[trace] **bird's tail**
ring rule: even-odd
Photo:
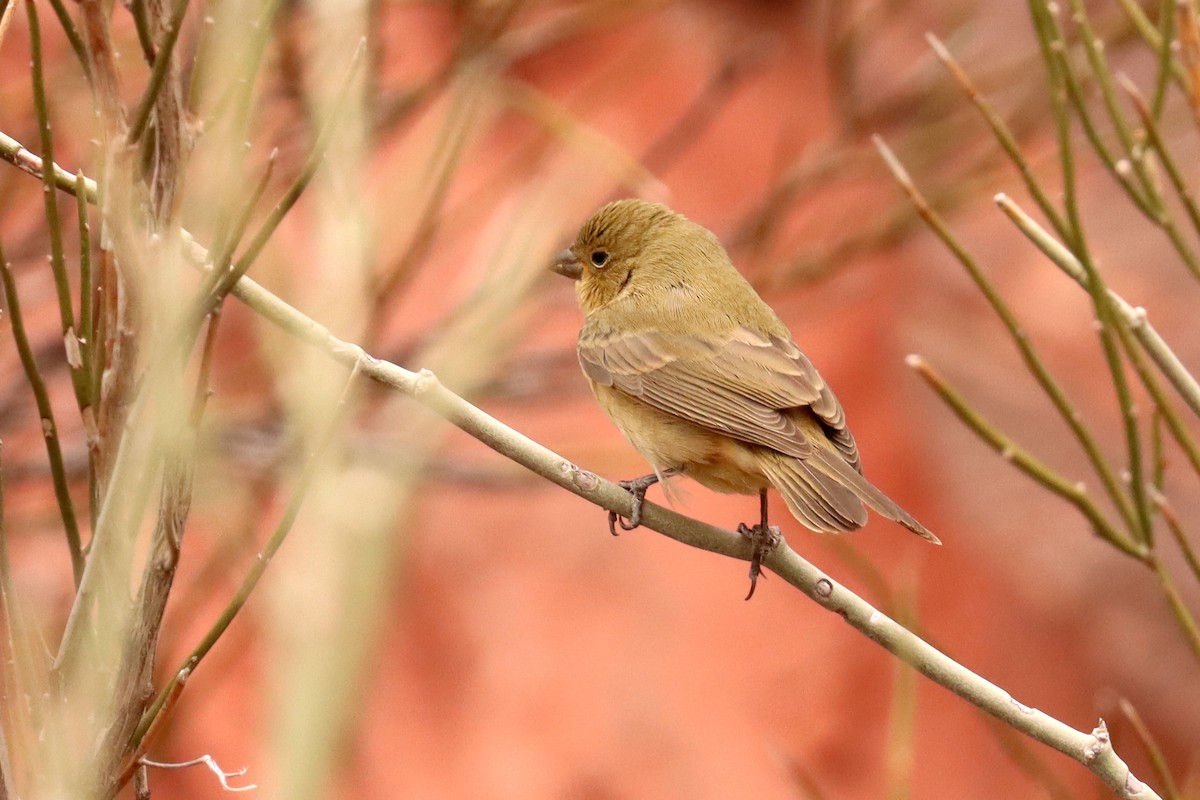
[[[809,458],[801,459],[775,452],[764,453],[762,466],[772,484],[780,493],[789,509],[798,520],[815,531],[838,532],[858,529],[867,522],[865,504],[878,513],[906,527],[932,543],[941,544],[940,540],[913,517],[868,481],[836,453],[817,445]]]

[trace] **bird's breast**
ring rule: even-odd
[[[723,493],[754,494],[769,485],[756,454],[759,448],[660,410],[617,389],[588,380],[599,404],[638,452],[658,471],[675,468],[707,487]]]

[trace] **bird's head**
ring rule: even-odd
[[[678,238],[672,234],[682,226],[699,227],[664,206],[637,199],[624,199],[607,204],[594,214],[581,228],[573,244],[557,256],[551,268],[556,272],[577,281],[577,296],[585,315],[609,304],[630,287],[636,271],[641,277],[681,268],[682,261],[671,256],[670,242]]]

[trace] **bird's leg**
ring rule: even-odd
[[[670,477],[678,472],[674,469],[668,469],[630,480],[619,481],[617,485],[631,493],[633,497],[632,509],[627,523],[624,517],[611,510],[608,514],[608,522],[610,533],[614,536],[618,535],[616,528],[618,522],[622,530],[632,530],[640,526],[642,509],[646,492],[652,486],[660,481],[660,477]]]
[[[780,538],[779,529],[768,526],[768,505],[767,492],[764,488],[760,493],[761,523],[752,527],[748,526],[744,523],[740,523],[738,527],[738,533],[750,539],[753,544],[749,573],[750,583],[750,588],[745,600],[749,600],[753,596],[758,578],[762,573],[761,561],[768,554],[778,545]]]

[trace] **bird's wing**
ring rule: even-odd
[[[597,331],[585,326],[578,343],[579,360],[586,374],[599,384],[614,387],[663,411],[746,442],[761,445],[795,457],[809,458],[814,443],[804,431],[806,415],[795,413],[799,409],[808,409],[848,465],[859,470],[858,449],[846,426],[842,407],[806,356],[789,340],[739,327],[721,339],[705,339],[694,335],[654,331],[634,332]]]

